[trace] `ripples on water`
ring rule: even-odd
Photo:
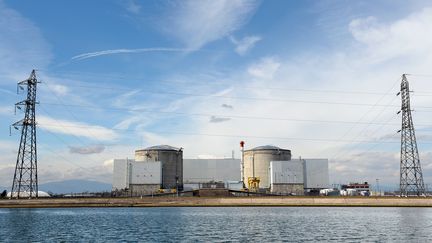
[[[61,209],[0,209],[0,241],[17,241],[21,242],[38,241],[89,241],[94,242],[143,241],[156,242],[179,241],[185,242],[196,241],[216,242],[229,241],[277,242],[284,241],[298,242],[323,241],[358,242],[405,242],[409,241],[420,242],[432,241],[432,209],[428,208],[318,208],[309,207],[305,208],[297,207],[245,207],[215,208],[83,208]]]

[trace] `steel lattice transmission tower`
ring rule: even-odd
[[[24,109],[25,114],[25,118],[11,125],[18,130],[21,126],[21,136],[17,158],[13,182],[11,192],[11,196],[16,198],[25,197],[31,198],[38,197],[37,157],[35,106],[37,105],[36,98],[36,90],[38,81],[36,77],[36,73],[33,69],[29,78],[18,83],[18,89],[24,90],[24,86],[27,86],[27,96],[26,100],[16,103],[14,107],[21,110]]]
[[[403,196],[412,196],[414,195],[419,196],[425,193],[423,178],[420,162],[417,144],[416,142],[415,131],[413,123],[410,105],[410,94],[409,83],[405,74],[403,73],[400,93],[402,102],[401,107],[402,118],[401,137],[401,146],[400,179],[400,194]]]

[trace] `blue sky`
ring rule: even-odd
[[[66,179],[89,179],[111,182],[111,159],[133,157],[134,149],[157,144],[167,144],[184,148],[187,158],[230,156],[233,149],[237,155],[239,140],[245,140],[247,147],[271,144],[290,149],[295,156],[330,158],[331,182],[372,181],[379,177],[383,183],[398,184],[399,153],[398,134],[400,119],[396,114],[400,100],[396,95],[402,73],[409,73],[413,95],[414,115],[426,184],[432,180],[432,162],[430,113],[432,105],[432,90],[430,86],[432,57],[432,3],[425,1],[260,1],[256,0],[182,1],[16,1],[0,0],[0,128],[0,185],[8,185],[12,179],[19,136],[16,131],[9,137],[9,125],[22,117],[21,113],[13,114],[13,104],[25,97],[15,94],[17,82],[26,78],[34,67],[40,79],[38,116],[39,128],[39,174],[42,182]]]

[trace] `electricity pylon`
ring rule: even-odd
[[[24,86],[27,86],[27,99],[15,104],[15,109],[24,109],[25,114],[25,118],[11,125],[18,130],[21,126],[21,136],[17,158],[13,182],[11,192],[11,198],[20,198],[25,197],[29,198],[38,197],[37,157],[35,107],[36,105],[36,90],[38,81],[36,77],[36,73],[33,69],[29,78],[18,83],[18,90],[24,90]]]
[[[405,73],[402,76],[401,88],[400,93],[402,102],[401,105],[402,121],[401,134],[400,179],[400,192],[401,196],[419,196],[425,193],[423,178],[420,162],[417,144],[416,142],[415,131],[413,123],[410,105],[410,96],[409,83]]]

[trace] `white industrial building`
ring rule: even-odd
[[[161,161],[150,162],[137,161],[128,159],[115,159],[113,163],[114,170],[113,177],[113,191],[127,191],[134,195],[141,195],[150,194],[160,189],[162,184],[162,170]]]
[[[213,181],[217,182],[219,181],[223,182],[230,181],[241,181],[240,172],[241,160],[232,158],[224,158],[220,159],[184,159],[183,161],[184,175],[183,173],[184,183],[203,183]]]
[[[225,187],[240,189],[240,165],[241,160],[232,158],[214,158],[210,159],[183,159],[183,181],[185,190],[189,190],[198,189],[214,183],[214,185],[221,184]],[[146,161],[127,159],[115,159],[113,165],[114,169],[113,178],[113,191],[127,190],[133,194],[150,194],[162,188],[162,181],[163,176],[162,163],[159,161]]]
[[[270,192],[277,194],[291,194],[302,195],[305,190],[328,188],[329,184],[328,165],[328,159],[294,159],[296,160],[280,161],[270,161],[269,175],[270,179]]]
[[[304,176],[303,178],[304,171],[303,167],[304,167],[302,160],[291,160],[289,161],[271,161],[269,170],[270,182],[270,192],[280,194],[287,194],[294,193],[300,195],[302,195],[304,191]]]
[[[212,158],[208,159],[184,159],[183,163],[184,169],[184,176],[183,174],[184,182],[184,186],[185,190],[193,190],[203,188],[213,188],[222,187],[235,189],[241,189],[242,185],[240,176],[240,172],[241,160],[232,158]],[[239,188],[239,184],[241,187]]]
[[[328,159],[302,159],[304,162],[304,187],[306,190],[313,189],[322,189],[327,188],[330,186],[329,182]]]

